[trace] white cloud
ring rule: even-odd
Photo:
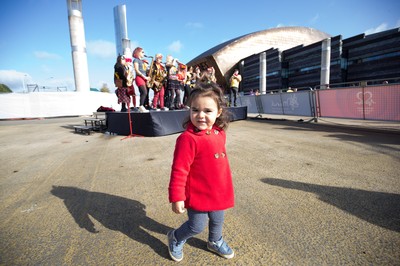
[[[33,89],[33,85],[38,85],[41,91],[43,90],[42,87],[44,87],[48,90],[54,91],[58,88],[63,91],[67,90],[69,91],[73,91],[75,87],[74,80],[72,77],[49,77],[45,79],[34,80],[30,74],[16,71],[17,70],[0,70],[0,83],[6,85],[14,92],[27,92],[28,90],[27,85],[30,84],[32,85],[29,89],[31,92]]]
[[[168,47],[169,51],[179,53],[183,46],[183,44],[178,40],[179,41],[175,41],[171,43]]]
[[[399,19],[396,23],[395,28],[400,27],[400,21]]]
[[[3,84],[7,85],[13,92],[20,92],[24,90],[24,87],[26,90],[26,84],[31,82],[32,78],[29,74],[16,71],[17,70],[0,70],[0,83]]]
[[[43,73],[50,74],[53,72],[53,68],[47,65],[44,64],[40,66],[40,68]]]
[[[196,22],[190,22],[186,23],[185,27],[193,29],[200,29],[204,27],[202,23]]]
[[[364,33],[367,35],[376,33],[384,31],[388,29],[388,27],[387,23],[383,23],[381,24],[375,28],[371,28],[365,31]]]
[[[62,57],[56,54],[45,52],[47,51],[35,51],[34,54],[35,57],[39,59],[53,60],[57,60],[62,59]]]
[[[50,77],[52,78],[47,79],[43,84],[50,87],[50,89],[54,89],[52,90],[58,89],[61,91],[73,91],[75,88],[75,83],[74,78],[70,77],[63,77],[59,78],[55,77]]]
[[[87,49],[87,53],[96,57],[104,59],[115,58],[116,56],[116,48],[115,43],[107,41],[101,40],[95,40],[93,41],[87,41],[86,43]]]
[[[53,92],[58,91],[74,91],[75,87],[74,78],[72,77],[63,76],[59,77],[55,76],[52,76],[48,77],[39,79],[35,82],[31,82],[31,84],[36,85],[38,86],[38,90],[41,91]],[[29,89],[31,93],[34,88],[31,86]]]

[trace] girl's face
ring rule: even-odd
[[[197,129],[202,130],[210,130],[214,124],[216,120],[221,114],[222,110],[218,108],[217,104],[213,98],[205,96],[199,96],[191,101],[190,118],[192,123]]]

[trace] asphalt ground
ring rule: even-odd
[[[227,211],[224,229],[224,237],[237,254],[231,261],[221,258],[206,250],[207,230],[185,243],[183,265],[400,265],[400,136],[397,123],[387,124],[354,125],[351,121],[321,120],[317,123],[279,117],[250,118],[231,123],[227,132],[227,150],[232,170],[235,187],[236,205]],[[168,255],[166,233],[186,220],[186,215],[176,215],[171,211],[167,191],[175,141],[179,134],[160,137],[137,137],[131,138],[99,132],[89,135],[75,134],[71,126],[84,124],[82,117],[0,122],[0,152],[2,160],[0,168],[0,265],[175,265]]]

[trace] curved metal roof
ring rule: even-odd
[[[256,32],[241,36],[220,44],[206,51],[195,58],[188,62],[188,66],[202,65],[213,66],[216,71],[216,76],[219,82],[224,83],[227,81],[223,78],[227,76],[241,59],[243,59],[251,55],[260,53],[271,48],[276,48],[280,50],[285,50],[300,45],[308,45],[322,40],[331,37],[330,35],[321,31],[307,27],[279,27]]]

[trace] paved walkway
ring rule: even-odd
[[[227,131],[228,137],[227,147],[235,185],[236,207],[227,211],[223,235],[237,253],[233,260],[222,259],[206,250],[207,230],[185,244],[183,265],[400,265],[400,182],[399,178],[400,144],[397,124],[393,124],[394,130],[382,130],[383,124],[378,122],[359,125],[343,120],[339,123],[323,118],[317,123],[300,122],[289,117],[265,117],[266,119],[249,119],[232,123]],[[168,257],[165,233],[185,221],[186,216],[173,214],[167,199],[167,189],[174,145],[178,134],[151,138],[136,137],[122,140],[124,136],[117,136],[97,132],[91,135],[75,134],[72,126],[84,123],[82,117],[0,122],[0,153],[2,160],[0,168],[0,265],[175,265]]]
[[[278,115],[264,114],[260,116],[257,114],[249,114],[248,118],[255,118],[269,120],[285,120],[297,122],[302,123],[316,123],[328,126],[347,128],[350,128],[359,130],[380,132],[393,133],[400,133],[400,122],[392,121],[361,120],[353,119],[327,118],[318,118],[316,121],[306,116],[296,116]]]

